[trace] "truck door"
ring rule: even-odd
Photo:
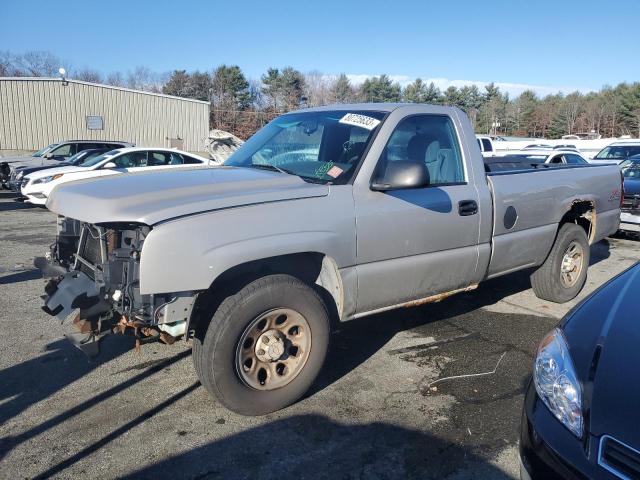
[[[402,119],[393,130],[379,159],[373,177],[393,161],[417,162],[429,171],[429,185],[421,188],[374,191],[362,184],[354,188],[356,215],[358,295],[357,300],[357,314],[466,287],[473,281],[478,264],[479,252],[478,245],[480,222],[478,193],[466,170],[459,138],[450,116],[437,114],[417,114]]]

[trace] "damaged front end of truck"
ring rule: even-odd
[[[136,223],[89,224],[65,217],[59,217],[56,240],[46,257],[36,258],[35,264],[49,280],[45,287],[43,311],[61,320],[65,335],[72,343],[88,355],[93,356],[99,352],[99,341],[109,333],[133,334],[136,340],[136,348],[145,343],[156,341],[171,344],[185,335],[197,292],[177,292],[162,294],[140,294],[140,261],[145,240],[151,229],[148,225]]]

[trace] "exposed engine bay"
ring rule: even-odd
[[[60,319],[65,327],[65,334],[74,344],[90,356],[98,353],[98,341],[108,333],[126,333],[135,335],[137,349],[141,344],[156,341],[170,344],[185,334],[197,292],[184,292],[144,295],[140,293],[140,259],[145,239],[152,228],[141,224],[125,223],[94,225],[59,216],[56,240],[46,258],[36,258],[36,266],[41,269],[46,277],[52,277],[45,287],[46,293],[44,311]]]

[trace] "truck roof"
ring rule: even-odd
[[[425,111],[442,110],[440,111],[450,110],[460,110],[456,107],[438,105],[411,103],[356,103],[352,104],[337,104],[301,109],[288,113],[297,113],[319,111],[352,111],[356,110],[361,111],[366,111],[391,112],[399,108],[407,107],[410,108],[418,108],[422,107]]]

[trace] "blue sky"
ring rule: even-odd
[[[48,50],[79,68],[91,67],[106,73],[116,70],[125,72],[141,65],[161,72],[175,69],[210,70],[221,63],[238,64],[250,78],[258,78],[270,66],[292,66],[304,72],[316,70],[329,75],[347,72],[356,82],[367,76],[388,73],[403,84],[417,77],[436,80],[439,85],[494,82],[515,93],[530,85],[540,92],[600,89],[601,85],[640,80],[637,27],[640,16],[640,1],[624,0],[600,3],[566,0],[528,2],[506,1],[379,1],[375,0],[263,1],[224,2],[199,0],[167,1],[108,0],[100,2],[68,0],[46,1],[0,0],[0,49],[19,53],[29,50]]]

